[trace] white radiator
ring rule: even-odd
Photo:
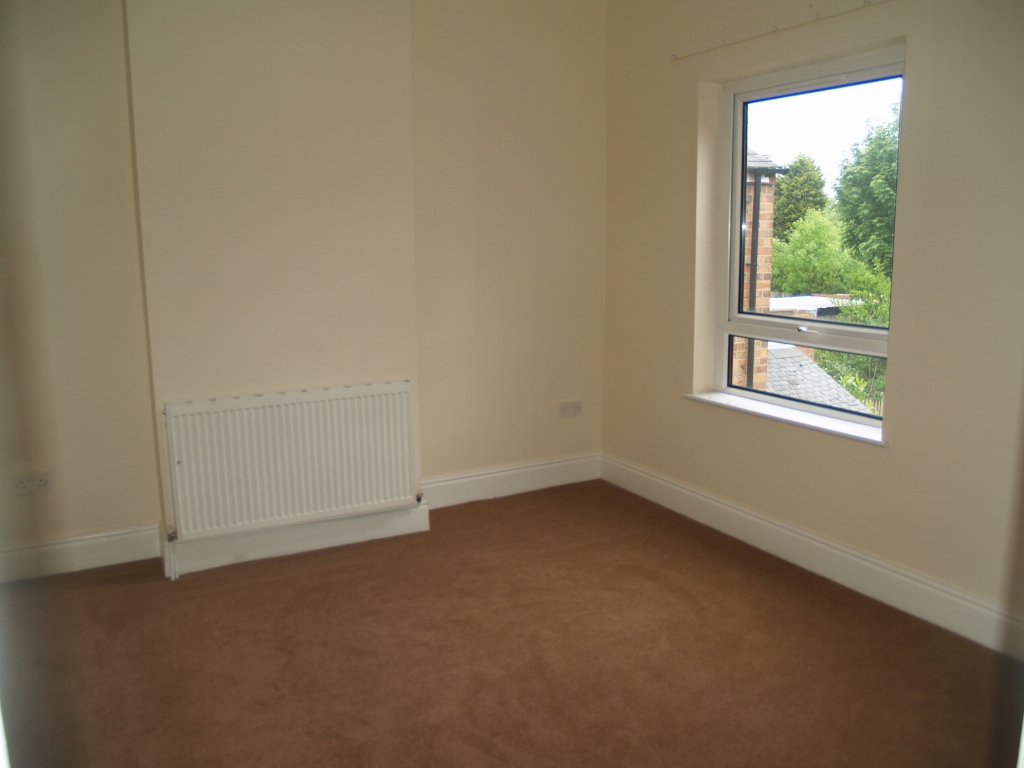
[[[409,381],[384,384],[346,387],[167,404],[165,414],[178,540],[184,542],[227,534],[271,528],[302,522],[416,506],[411,387]]]

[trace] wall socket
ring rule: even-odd
[[[581,399],[576,401],[567,401],[559,403],[559,416],[563,418],[582,416],[582,403]]]
[[[7,466],[4,473],[5,484],[9,495],[23,495],[50,491],[50,472],[45,468],[22,462]]]

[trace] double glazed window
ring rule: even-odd
[[[730,155],[728,291],[723,293],[720,379],[724,390],[865,423],[878,423],[884,410],[889,318],[893,269],[900,109],[902,94],[902,50],[891,50],[731,84],[726,89]]]

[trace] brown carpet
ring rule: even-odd
[[[605,483],[593,482],[434,511],[432,532],[186,575],[175,584],[164,580],[156,560],[19,583],[3,589],[2,699],[13,765],[21,766],[674,766],[1012,766],[1016,734],[996,724],[1020,720],[1020,704],[1006,701],[1014,665],[996,653],[810,574]]]

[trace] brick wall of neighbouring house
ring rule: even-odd
[[[774,223],[774,189],[776,178],[773,173],[761,175],[759,210],[759,227],[757,249],[757,273],[754,278],[753,295],[751,291],[752,241],[756,178],[754,173],[748,173],[745,198],[745,223],[743,263],[743,310],[764,313],[768,313],[771,293],[772,255],[772,242]],[[735,338],[733,342],[731,383],[736,386],[750,387],[756,390],[765,390],[767,383],[767,342],[754,340],[754,367],[752,384],[748,378],[748,339]],[[749,302],[753,296],[753,307]]]

